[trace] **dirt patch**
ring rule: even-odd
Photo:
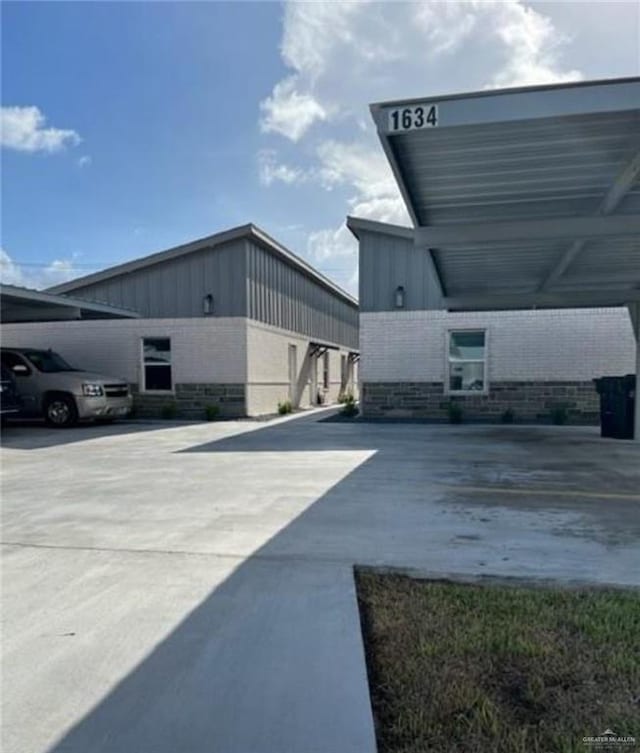
[[[356,576],[379,753],[589,753],[583,737],[599,735],[607,729],[636,738],[637,745],[615,746],[616,750],[639,750],[640,746],[640,597],[637,592],[608,589],[580,590],[444,583],[361,571]]]

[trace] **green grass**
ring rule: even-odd
[[[637,592],[606,589],[578,590],[454,584],[360,571],[356,576],[379,753],[589,753],[581,738],[599,734],[609,727],[620,735],[634,736],[640,746],[640,597]],[[630,751],[637,747],[617,746]]]

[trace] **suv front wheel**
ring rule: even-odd
[[[67,428],[76,424],[78,419],[77,410],[74,399],[70,396],[60,394],[48,398],[45,405],[45,420],[51,426],[58,428]]]

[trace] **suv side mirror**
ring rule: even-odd
[[[22,364],[15,364],[12,368],[12,372],[17,375],[27,375],[30,373],[28,368],[26,365]]]

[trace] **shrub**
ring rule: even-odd
[[[463,415],[462,407],[458,403],[452,401],[447,404],[448,419],[451,424],[457,424],[462,423]]]
[[[357,415],[359,411],[353,394],[348,393],[343,401],[343,407],[341,412],[343,416],[349,417],[353,417]]]
[[[551,420],[554,425],[563,425],[567,423],[568,419],[568,411],[566,406],[562,405],[558,405],[553,407],[551,411]]]
[[[205,406],[205,413],[207,421],[214,421],[218,416],[220,411],[219,406],[215,404]]]
[[[171,420],[176,418],[177,412],[177,406],[175,402],[164,404],[161,409],[161,417],[166,420]]]
[[[288,414],[292,412],[293,408],[292,404],[290,400],[286,400],[278,403],[278,412],[280,415],[284,415]]]
[[[515,413],[511,408],[507,408],[501,415],[501,422],[504,424],[513,424],[515,420]]]

